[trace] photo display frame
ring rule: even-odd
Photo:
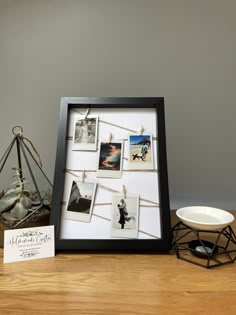
[[[142,98],[110,98],[62,97],[61,102],[53,192],[52,207],[50,217],[50,224],[55,225],[55,250],[106,251],[122,251],[149,252],[168,251],[171,247],[171,231],[167,166],[165,129],[164,98],[160,97]]]

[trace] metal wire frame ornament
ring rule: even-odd
[[[9,228],[16,228],[23,224],[23,223],[43,206],[45,209],[50,210],[50,206],[44,204],[44,201],[35,177],[31,166],[28,159],[26,151],[40,170],[43,176],[44,176],[50,187],[52,190],[52,185],[48,178],[42,169],[42,164],[40,156],[32,142],[27,138],[23,136],[23,128],[20,126],[14,126],[12,129],[12,133],[15,135],[9,146],[5,152],[0,160],[0,175],[6,163],[6,162],[10,155],[15,144],[16,144],[17,157],[17,161],[18,167],[16,168],[19,173],[21,184],[24,180],[22,166],[22,159],[24,159],[32,181],[35,191],[40,202],[40,205],[31,211],[22,219],[17,222],[13,225],[9,225],[5,223],[3,219],[0,219],[0,222]],[[37,161],[31,151],[32,150],[39,160]],[[27,141],[30,145],[30,148],[26,143]],[[4,191],[3,194],[4,196]]]

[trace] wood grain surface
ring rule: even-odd
[[[206,269],[176,258],[175,253],[163,254],[103,254],[59,253],[53,258],[44,259],[17,263],[3,264],[3,250],[0,249],[0,315],[11,314],[82,314],[140,314],[166,314],[194,314],[236,314],[236,264],[229,264],[211,269]],[[236,226],[235,221],[231,226],[235,231]],[[173,218],[172,223],[177,219]]]

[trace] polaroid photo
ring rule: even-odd
[[[85,115],[75,115],[74,120],[73,139],[72,150],[95,151],[97,150],[97,141],[98,121],[98,116],[88,115],[85,119]]]
[[[123,194],[119,193],[114,193],[112,199],[112,209],[111,232],[111,236],[121,238],[138,238],[139,218],[139,195],[127,194],[125,199]]]
[[[113,140],[115,141],[109,142],[102,142],[102,140],[99,144],[99,150],[97,168],[97,177],[117,178],[121,178],[122,170],[123,148],[123,141]]]
[[[71,185],[70,193],[66,209],[64,218],[66,219],[79,221],[84,222],[90,222],[92,214],[94,201],[95,197],[97,183],[90,180],[84,179],[84,181],[81,181],[77,179],[73,179]]]
[[[153,148],[152,135],[150,134],[145,134],[141,135],[135,134],[130,134],[128,137],[128,169],[153,169],[154,165],[153,158]]]

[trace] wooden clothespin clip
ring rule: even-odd
[[[142,125],[141,126],[139,132],[140,135],[142,135],[144,131],[144,129]]]
[[[87,119],[88,114],[89,116],[90,108],[88,108],[85,114],[85,119]]]
[[[124,196],[125,200],[126,198],[126,190],[125,185],[122,185],[122,190],[121,191]]]
[[[108,142],[111,143],[112,137],[111,131],[108,136]]]
[[[85,172],[86,171],[82,170],[81,179],[82,183],[84,183],[85,176]]]

